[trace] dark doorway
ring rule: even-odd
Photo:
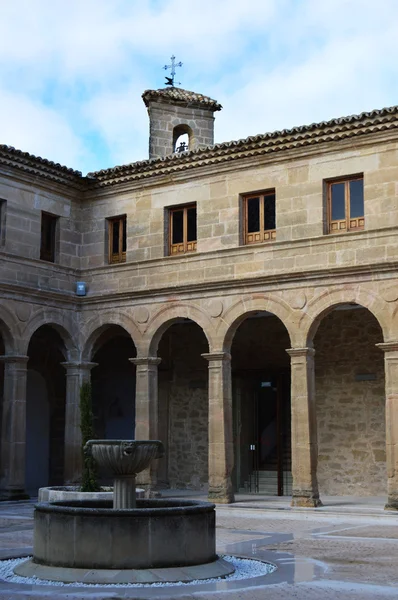
[[[236,489],[244,491],[282,496],[291,494],[291,432],[290,425],[291,421],[290,406],[290,377],[288,372],[280,372],[262,376],[246,373],[244,378],[243,373],[234,381],[235,397],[234,426],[236,434],[235,450],[236,454]]]
[[[273,314],[264,311],[249,314],[236,330],[231,347],[232,363],[232,380],[235,450],[234,482],[236,491],[277,495],[291,495],[290,384],[290,358],[286,351],[290,346],[289,335],[282,321]]]

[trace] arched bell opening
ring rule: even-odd
[[[188,125],[184,124],[176,126],[173,130],[173,148],[174,153],[179,153],[194,149],[193,148],[193,131]]]

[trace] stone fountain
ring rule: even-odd
[[[164,454],[163,444],[159,441],[103,440],[89,440],[84,451],[91,453],[101,468],[114,475],[114,491],[113,502],[93,500],[48,503],[44,502],[35,505],[34,522],[34,540],[33,557],[15,568],[15,574],[55,581],[94,583],[152,583],[162,581],[185,581],[226,576],[234,570],[231,564],[217,557],[215,549],[215,505],[210,503],[190,500],[136,499],[135,486],[136,475],[148,467],[153,459],[161,458]]]

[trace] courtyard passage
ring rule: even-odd
[[[219,554],[236,555],[267,560],[279,567],[274,574],[256,579],[168,588],[89,588],[23,585],[0,581],[0,599],[66,598],[70,600],[81,598],[101,599],[164,598],[220,600],[224,599],[257,600],[270,598],[303,600],[334,599],[382,599],[398,598],[398,513],[383,511],[383,498],[324,497],[324,507],[317,509],[290,509],[289,498],[238,495],[236,504],[217,506],[217,550]],[[33,513],[34,501],[24,502],[4,502],[0,504],[0,559],[30,555],[33,541]],[[186,492],[179,492],[179,496],[193,496]],[[178,495],[169,490],[167,496]],[[194,496],[204,500],[204,496]]]

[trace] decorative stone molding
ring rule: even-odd
[[[212,353],[204,353],[200,355],[205,359],[210,362],[215,361],[231,361],[231,354],[226,352],[216,352]]]
[[[290,303],[293,309],[299,310],[304,308],[307,302],[307,297],[304,291],[298,291],[291,296]]]
[[[381,291],[381,295],[385,301],[389,302],[395,302],[398,298],[398,287],[396,286],[391,286]]]
[[[386,353],[391,352],[398,352],[398,341],[392,341],[388,342],[385,342],[376,344],[376,348],[377,346],[378,348]]]
[[[0,357],[0,361],[4,363],[18,363],[22,364],[22,365],[27,363],[29,359],[29,356],[21,355],[3,355],[1,356]]]
[[[21,304],[19,302],[16,306],[15,311],[16,315],[21,322],[25,322],[28,321],[31,315],[31,305],[26,303]]]
[[[207,306],[208,313],[209,313],[211,317],[215,318],[219,317],[223,313],[224,307],[223,303],[222,301],[218,299],[214,299],[209,302]]]
[[[148,309],[146,307],[142,306],[141,307],[137,307],[134,312],[134,316],[137,322],[141,324],[147,323],[149,319],[150,314]]]
[[[160,364],[162,359],[158,357],[139,357],[135,358],[130,358],[129,361],[137,366],[144,366],[155,365],[155,366]]]

